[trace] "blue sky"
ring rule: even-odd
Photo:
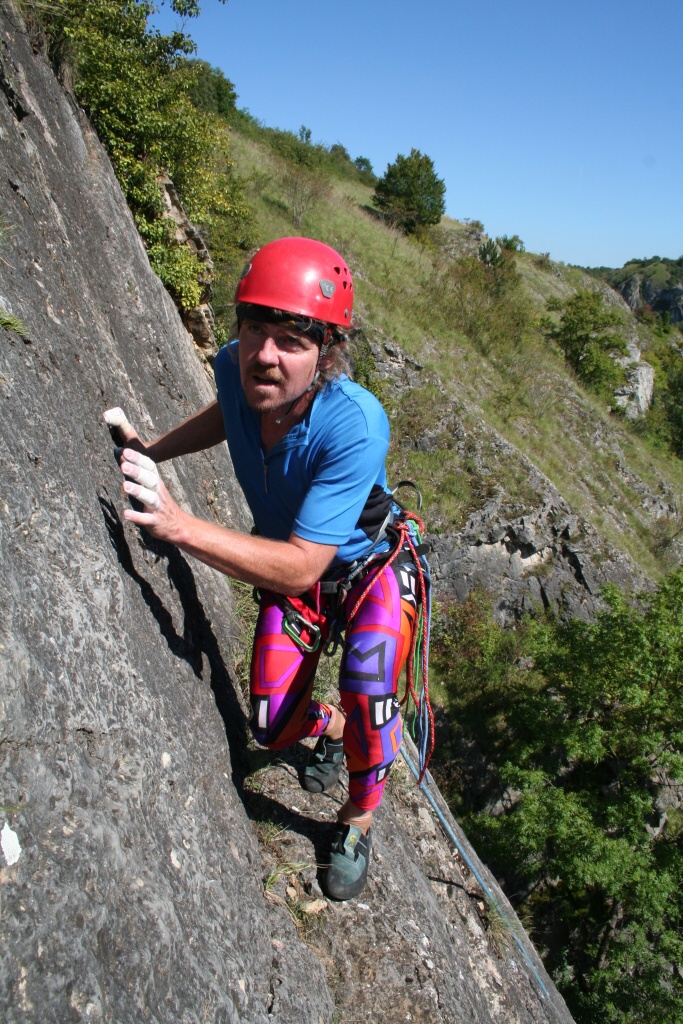
[[[224,71],[236,88],[239,103],[267,125],[297,132],[302,124],[311,129],[313,142],[342,143],[353,157],[367,156],[380,176],[397,155],[414,147],[429,155],[446,184],[447,215],[482,220],[489,235],[519,234],[528,249],[568,263],[619,267],[630,258],[656,255],[677,258],[683,254],[683,1],[675,0],[458,0],[347,0],[340,2],[261,0],[202,0],[202,14],[184,25],[198,46],[198,56]],[[152,22],[164,32],[180,25],[166,4]]]

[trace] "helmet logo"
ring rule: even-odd
[[[321,279],[319,282],[320,288],[322,293],[325,298],[331,298],[335,291],[335,284],[331,281],[327,279]]]
[[[243,280],[251,270],[252,268],[252,263],[248,262],[245,266],[243,270],[241,275],[240,280]]]

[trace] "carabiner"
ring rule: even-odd
[[[414,482],[407,480],[401,480],[391,491],[392,496],[396,504],[404,511],[406,511],[405,507],[395,496],[397,491],[402,488],[408,487],[415,491],[417,498],[417,506],[418,512],[422,507],[423,501],[421,492]]]
[[[322,636],[320,627],[310,622],[294,608],[288,608],[284,614],[282,624],[284,632],[306,653],[311,653],[316,651],[320,645]],[[311,643],[307,643],[302,638],[301,634],[304,629],[308,630],[312,637]]]

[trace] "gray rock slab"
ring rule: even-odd
[[[238,628],[231,589],[226,579],[124,523],[119,478],[101,413],[120,404],[145,437],[158,434],[213,397],[212,381],[164,289],[152,273],[112,170],[89,124],[30,44],[14,6],[5,2],[0,13],[0,211],[7,229],[0,268],[2,305],[26,324],[27,337],[0,329],[0,524],[2,611],[0,622],[0,894],[1,898],[0,1015],[7,1024],[62,1024],[66,1021],[249,1024],[327,1024],[338,1019],[395,1022],[569,1021],[568,1012],[546,978],[549,996],[540,991],[533,972],[486,922],[485,902],[409,782],[397,773],[377,828],[371,882],[363,899],[335,906],[321,899],[315,865],[324,858],[326,824],[343,797],[343,787],[320,799],[298,790],[295,765],[299,747],[254,776],[247,748],[243,693],[232,671]],[[226,452],[218,449],[161,469],[175,496],[196,514],[241,528],[249,525]],[[292,844],[269,840],[265,821],[284,823]]]

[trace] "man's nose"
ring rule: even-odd
[[[262,364],[275,365],[279,362],[279,350],[276,342],[270,334],[266,334],[262,341],[258,351],[258,359]]]

